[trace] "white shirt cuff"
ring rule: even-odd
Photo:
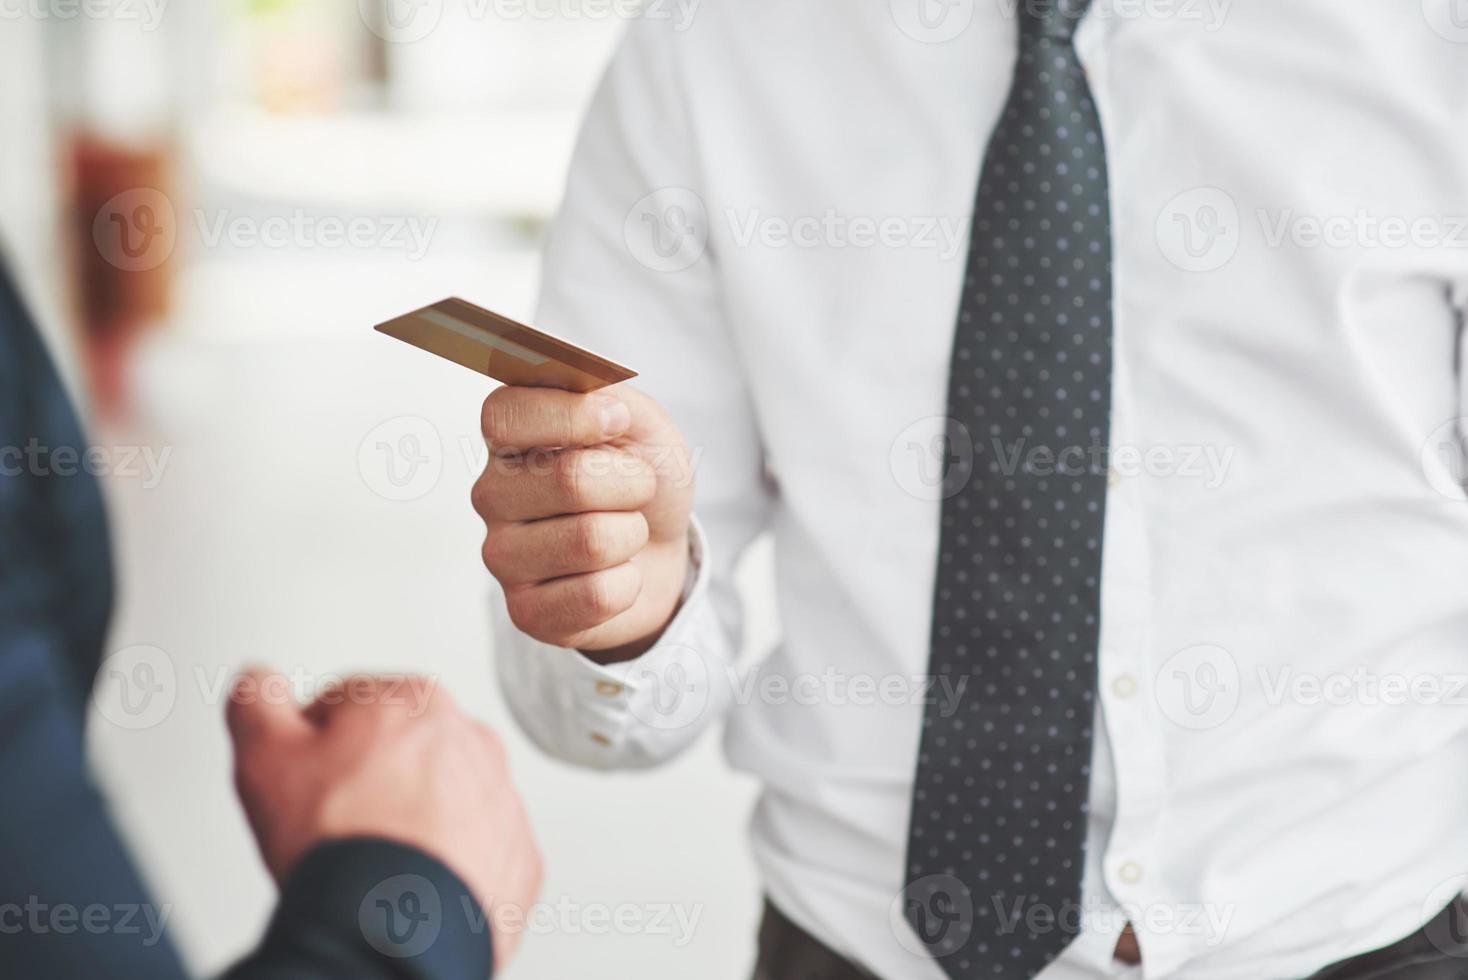
[[[501,598],[496,604],[496,663],[504,693],[514,716],[530,738],[547,752],[566,761],[601,769],[650,766],[669,758],[688,746],[713,719],[722,715],[731,697],[729,644],[709,595],[708,541],[696,516],[690,526],[690,575],[679,610],[655,645],[634,660],[602,666],[573,650],[538,642],[512,627]]]

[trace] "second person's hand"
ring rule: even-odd
[[[501,923],[523,921],[541,889],[541,859],[524,807],[510,779],[504,747],[496,733],[458,709],[449,693],[422,677],[355,677],[306,708],[297,705],[285,675],[257,669],[239,678],[231,693],[227,717],[235,752],[236,788],[267,868],[281,882],[310,850],[329,841],[379,837],[417,848],[444,863],[460,877],[495,927],[493,942],[498,967],[503,967],[517,948],[523,932]]]

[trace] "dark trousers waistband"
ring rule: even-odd
[[[759,932],[758,951],[754,980],[876,980],[875,975],[844,959],[790,920],[767,899]]]
[[[1468,980],[1468,900],[1459,897],[1418,931],[1391,945],[1344,960],[1312,975],[1308,980]],[[879,980],[873,974],[837,954],[784,916],[773,904],[767,901],[759,934],[759,952],[753,980]]]

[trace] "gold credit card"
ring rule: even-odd
[[[587,392],[635,377],[636,372],[582,348],[458,298],[448,298],[374,326],[376,330],[510,385],[552,387],[577,392]]]

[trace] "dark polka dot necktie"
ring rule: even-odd
[[[1104,463],[1109,431],[1112,320],[1106,160],[1101,127],[1072,37],[1089,0],[1019,0],[1020,47],[1010,94],[985,155],[974,211],[968,265],[953,350],[949,394],[949,443],[929,671],[964,685],[956,712],[928,706],[924,720],[910,823],[905,913],[919,938],[953,978],[1033,978],[1075,937],[1079,922],[1096,675],[1101,544],[1107,478]]]

